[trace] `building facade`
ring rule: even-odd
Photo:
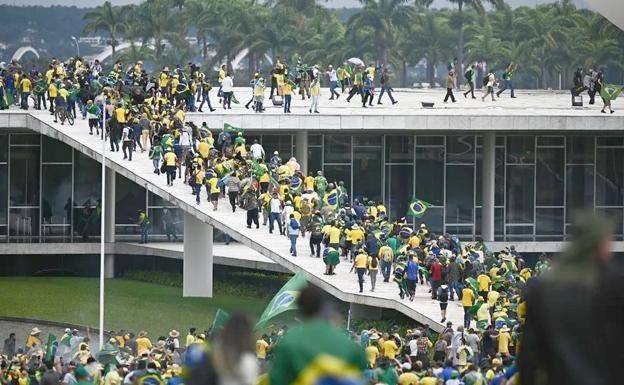
[[[329,181],[344,181],[352,199],[381,201],[388,207],[391,218],[405,217],[409,200],[414,196],[432,204],[422,219],[407,218],[414,225],[425,222],[432,231],[456,234],[463,240],[473,240],[481,235],[481,190],[483,147],[483,136],[479,134],[445,135],[378,135],[360,135],[309,131],[307,136],[308,172],[323,170]],[[497,134],[495,156],[494,233],[496,241],[565,241],[576,210],[591,209],[612,217],[616,225],[616,240],[624,237],[624,138],[620,136],[574,134],[565,136],[515,135]],[[83,242],[96,241],[100,232],[99,211],[101,169],[99,163],[76,150],[47,136],[23,131],[0,134],[0,242]],[[183,215],[173,206],[145,188],[117,174],[116,181],[115,233],[118,240],[138,240],[137,211],[145,208],[152,221],[151,234],[165,240],[164,215],[173,216],[177,234],[183,233]],[[250,144],[256,139],[263,144],[268,158],[276,149],[285,161],[295,154],[298,135],[292,133],[277,134],[254,131],[245,135]]]

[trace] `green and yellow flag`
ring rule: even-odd
[[[478,298],[478,294],[479,290],[478,291],[479,286],[478,282],[475,278],[469,277],[465,280],[465,281],[473,291],[476,297]]]
[[[428,208],[433,205],[429,203],[420,199],[413,198],[408,205],[408,209],[407,216],[412,216],[418,218],[423,217],[426,212]]]
[[[211,329],[212,333],[212,336],[214,336],[220,332],[223,328],[226,322],[229,320],[230,316],[227,312],[220,308],[218,308],[215,314],[212,325]]]
[[[224,123],[223,131],[227,133],[233,133],[237,135],[240,131],[241,134],[243,131],[243,129],[238,127],[235,127],[227,123]]]
[[[46,351],[43,362],[53,362],[55,357],[57,348],[58,346],[58,342],[55,335],[50,334],[48,338],[48,340],[46,344]]]
[[[297,309],[296,301],[302,289],[307,286],[307,282],[305,276],[302,272],[299,272],[286,283],[272,299],[264,311],[255,327],[256,330],[262,328],[271,319],[284,312]]]
[[[621,92],[623,87],[611,84],[604,84],[601,89],[600,93],[601,97],[608,101],[614,100],[619,96]]]

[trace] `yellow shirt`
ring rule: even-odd
[[[118,107],[120,108],[115,109],[115,113],[116,119],[118,123],[126,123],[126,109],[122,107]]]
[[[64,88],[60,88],[62,89],[58,90],[57,95],[63,97],[64,100],[67,101],[67,97],[69,96],[69,92]]]
[[[500,332],[498,338],[498,352],[501,353],[509,354],[509,345],[511,341],[511,337],[509,333],[507,332]]]
[[[220,85],[223,81],[225,77],[225,71],[223,69],[219,69],[218,76],[218,81]]]
[[[56,98],[58,94],[58,92],[57,87],[53,84],[55,83],[51,83],[48,88],[49,96],[51,98]]]
[[[411,237],[410,236],[409,243],[412,248],[416,248],[420,245],[421,241],[420,237],[416,235],[415,235]]]
[[[21,80],[20,85],[22,92],[30,92],[32,83],[31,82],[28,78],[25,78]]]
[[[399,376],[398,383],[400,385],[418,385],[418,378],[415,373],[411,372],[405,372],[407,373],[403,373]]]
[[[419,385],[437,385],[438,383],[438,381],[437,377],[423,377],[420,381]]]
[[[304,180],[305,189],[308,190],[314,190],[314,184],[315,180],[314,177],[310,176],[306,176]]]
[[[301,213],[297,211],[295,211],[293,212],[294,218],[298,221],[302,220],[301,219]]]
[[[386,357],[390,360],[394,360],[396,356],[399,351],[398,347],[393,339],[388,339],[390,340],[385,341],[383,345],[384,355]]]
[[[365,350],[365,355],[367,363],[370,367],[374,366],[379,355],[379,351],[377,347],[375,346],[367,346]]]
[[[357,229],[352,229],[350,232],[351,239],[354,244],[357,242],[361,242],[364,238],[364,232],[359,228]]]
[[[472,306],[475,298],[474,299],[474,294],[473,290],[467,287],[462,290],[462,306],[467,307]]]
[[[189,346],[196,342],[196,337],[191,334],[189,334],[186,337],[186,339],[185,344],[187,348]]]
[[[260,339],[256,341],[256,355],[258,359],[266,359],[267,353],[269,348],[269,344],[263,339]]]
[[[205,175],[204,171],[200,170],[195,173],[195,183],[201,185],[203,184],[204,179]]]
[[[165,164],[167,166],[175,166],[176,164],[177,157],[176,157],[175,153],[170,151],[171,152],[167,152],[163,155]]]
[[[39,338],[35,336],[29,335],[26,342],[25,346],[28,348],[31,348],[36,345],[41,345],[41,342]]]
[[[203,158],[207,158],[209,154],[210,146],[208,143],[201,141],[203,142],[199,142],[198,147],[198,151],[199,153]]]
[[[341,231],[338,227],[332,226],[331,226],[328,231],[327,233],[329,237],[329,243],[332,244],[338,244],[340,241],[340,237]],[[366,262],[364,262],[364,268]]]
[[[378,270],[379,268],[379,264],[380,262],[378,258],[377,263],[377,264],[374,268],[372,265],[372,256],[369,256],[367,260],[367,266],[368,270]]]
[[[149,353],[149,351],[152,347],[152,344],[150,340],[146,337],[141,337],[136,339],[137,349],[137,353],[139,356],[147,352]]]
[[[45,73],[47,83],[50,84],[52,82],[53,74],[54,71],[52,69],[48,69],[50,70],[46,71],[46,75]]]
[[[391,259],[389,260],[393,260],[393,251],[391,247],[387,245],[385,245],[379,248],[378,256],[380,260],[384,260],[384,257],[387,253],[387,256]]]
[[[213,177],[208,180],[208,183],[210,187],[210,193],[213,194],[220,193],[221,190],[220,189],[218,185],[218,178],[213,176]]]
[[[489,286],[491,282],[491,278],[484,274],[482,274],[477,277],[477,280],[479,284],[479,291],[489,291]]]
[[[282,89],[283,95],[292,95],[292,87],[289,83],[285,83],[284,85],[283,83]]]
[[[358,254],[355,259],[354,263],[356,268],[366,268],[367,266],[368,259],[366,255],[364,254]]]

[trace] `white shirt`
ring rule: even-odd
[[[332,69],[332,70],[328,72],[329,76],[330,83],[332,81],[338,81],[337,74],[336,70],[334,69]]]
[[[282,211],[282,217],[284,221],[288,221],[290,219],[290,215],[294,212],[294,207],[291,205],[285,205]]]
[[[189,132],[185,130],[181,132],[181,134],[179,144],[183,146],[189,146],[191,145],[190,136]]]
[[[122,135],[122,140],[125,141],[130,141],[129,135],[130,127],[127,126],[123,128]]]
[[[233,90],[233,80],[230,76],[226,76],[223,81],[221,87],[222,92],[232,92]]]
[[[280,213],[281,211],[281,203],[279,199],[277,198],[272,198],[270,202],[271,213]]]
[[[250,147],[250,151],[254,159],[260,159],[264,158],[265,152],[261,144],[257,143],[255,143]]]

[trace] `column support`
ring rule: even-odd
[[[194,215],[184,212],[184,240],[183,263],[183,297],[212,297],[213,293],[213,227],[199,220]]]
[[[115,182],[116,184],[116,174],[114,170],[110,168],[106,168],[105,179],[105,190],[104,194],[105,206],[105,216],[104,214],[105,228],[104,241],[107,243],[115,243],[115,207],[116,197],[115,193],[116,189]],[[115,254],[105,254],[105,278],[115,278]]]
[[[295,145],[295,156],[299,164],[304,175],[307,175],[308,171],[308,130],[299,130],[296,132]]]
[[[483,163],[482,178],[482,207],[481,214],[482,226],[481,231],[484,242],[494,242],[495,214],[495,159],[496,135],[494,131],[488,131],[483,134]]]

